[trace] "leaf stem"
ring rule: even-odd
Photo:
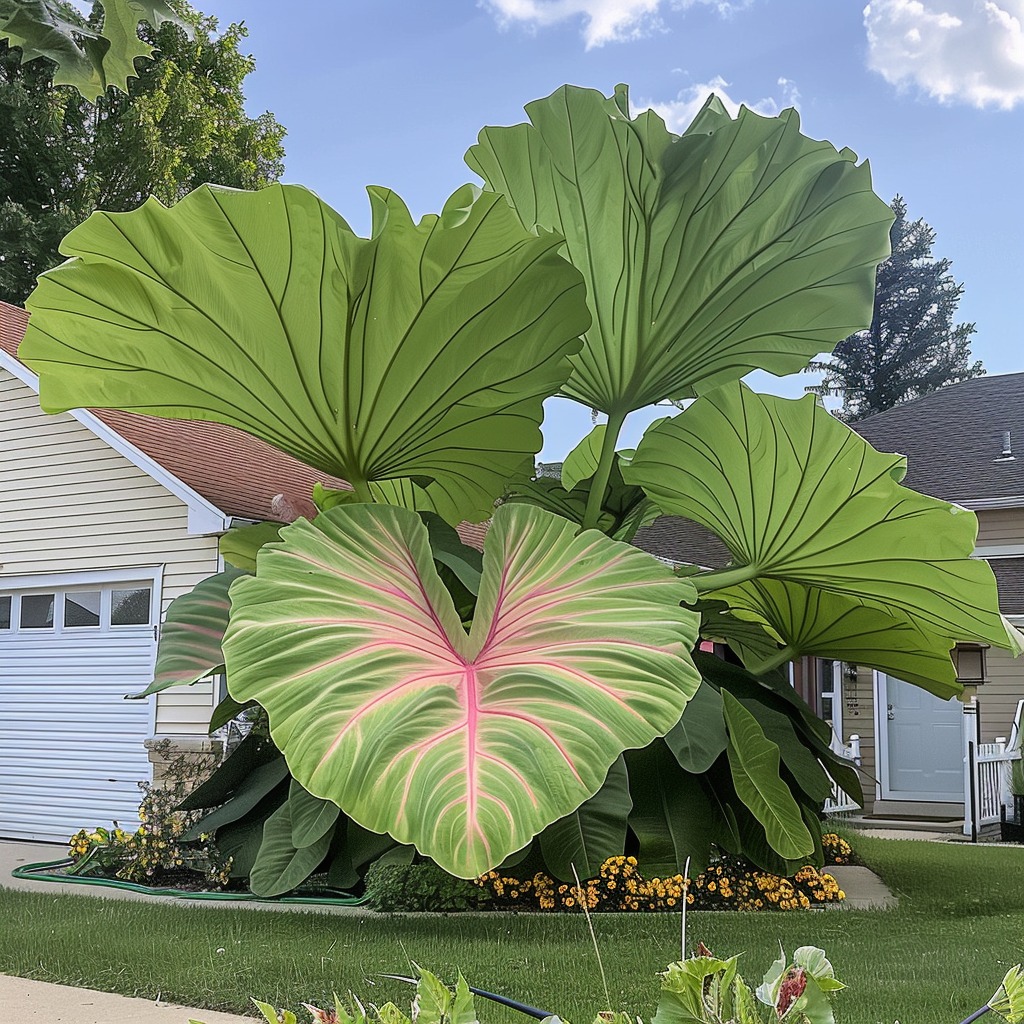
[[[752,580],[760,575],[760,569],[754,565],[743,565],[702,573],[687,577],[693,584],[699,594],[710,592]]]
[[[609,414],[600,457],[596,471],[591,481],[591,485],[582,525],[583,529],[596,528],[599,521],[605,493],[614,459],[617,441],[626,417],[627,412]]]
[[[800,651],[791,645],[787,645],[776,652],[776,654],[768,658],[751,670],[751,674],[758,676],[762,676],[799,657]]]
[[[360,478],[349,477],[348,482],[352,487],[354,492],[361,502],[368,503],[374,503],[375,500],[370,489],[367,481]]]

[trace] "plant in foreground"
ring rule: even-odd
[[[851,151],[803,136],[794,110],[771,119],[710,100],[680,137],[651,110],[632,116],[624,86],[611,96],[568,86],[528,106],[529,124],[483,130],[466,159],[486,187],[462,186],[433,214],[416,222],[394,191],[371,186],[372,230],[365,239],[307,189],[275,184],[254,194],[204,186],[168,209],[152,199],[131,214],[95,214],[63,240],[68,261],[39,279],[20,356],[39,376],[41,405],[51,413],[89,405],[222,423],[248,432],[325,474],[314,494],[286,496],[298,519],[231,530],[221,544],[228,568],[171,605],[150,693],[225,670],[229,695],[216,720],[258,703],[268,713],[272,745],[241,744],[206,791],[219,846],[260,895],[284,893],[319,869],[338,887],[355,886],[377,856],[419,853],[464,879],[539,853],[552,877],[594,876],[605,859],[633,847],[651,874],[672,875],[722,849],[783,875],[822,859],[819,813],[835,782],[857,795],[856,774],[831,753],[829,730],[794,693],[780,667],[805,654],[870,666],[948,697],[959,691],[949,651],[961,640],[1021,650],[1022,637],[1000,617],[992,569],[972,557],[978,524],[970,512],[903,488],[904,458],[877,452],[818,404],[757,395],[739,381],[752,368],[788,374],[870,321],[875,267],[887,254],[891,209],[871,192],[869,169]],[[672,569],[627,542],[658,513],[687,517],[719,536],[732,560],[721,570]],[[544,400],[556,394],[606,415],[565,459],[560,480],[534,475]],[[630,411],[690,398],[687,409],[650,427],[634,451],[618,447]],[[463,545],[454,527],[491,517],[483,555]],[[728,646],[737,665],[698,652],[700,639]]]

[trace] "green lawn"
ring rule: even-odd
[[[459,965],[472,983],[513,996],[587,1024],[603,1001],[598,970],[582,916],[341,916],[174,907],[0,890],[0,972],[239,1012],[244,1012],[250,993],[279,1005],[322,999],[333,990],[351,990],[374,1001],[409,999],[402,986],[374,979],[379,972],[403,971],[410,959],[446,975]],[[790,950],[801,943],[824,946],[850,990],[837,998],[839,1024],[956,1024],[989,997],[1007,967],[1024,959],[1024,850],[858,838],[857,849],[901,897],[901,908],[891,912],[711,913],[690,915],[690,936],[722,954],[744,951],[748,976],[760,975],[782,943]],[[678,955],[679,917],[602,915],[594,920],[614,1001],[649,1020],[655,999],[654,973]],[[484,1017],[496,1024],[523,1024],[524,1017],[487,1006]]]

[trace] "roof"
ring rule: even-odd
[[[1000,610],[1004,615],[1015,616],[1024,616],[1024,557],[997,558],[988,560],[997,580]]]
[[[851,424],[854,429],[878,450],[900,452],[908,457],[907,486],[941,499],[976,506],[980,504],[1024,505],[1024,372],[992,376],[985,376],[955,384]],[[1015,458],[1001,458],[1007,431]]]
[[[695,564],[704,568],[716,569],[724,567],[732,557],[723,543],[705,527],[680,517],[672,516],[662,516],[650,525],[639,529],[632,543],[649,553],[681,563]]]

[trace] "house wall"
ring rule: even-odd
[[[0,368],[0,577],[162,565],[162,616],[170,601],[219,569],[217,537],[188,535],[187,505],[67,414],[49,416],[41,412],[35,392],[8,372]],[[205,737],[214,697],[210,683],[168,690],[156,696],[156,735]]]
[[[977,543],[979,547],[1010,544],[1024,544],[1024,508],[982,510],[977,512],[979,530]]]

